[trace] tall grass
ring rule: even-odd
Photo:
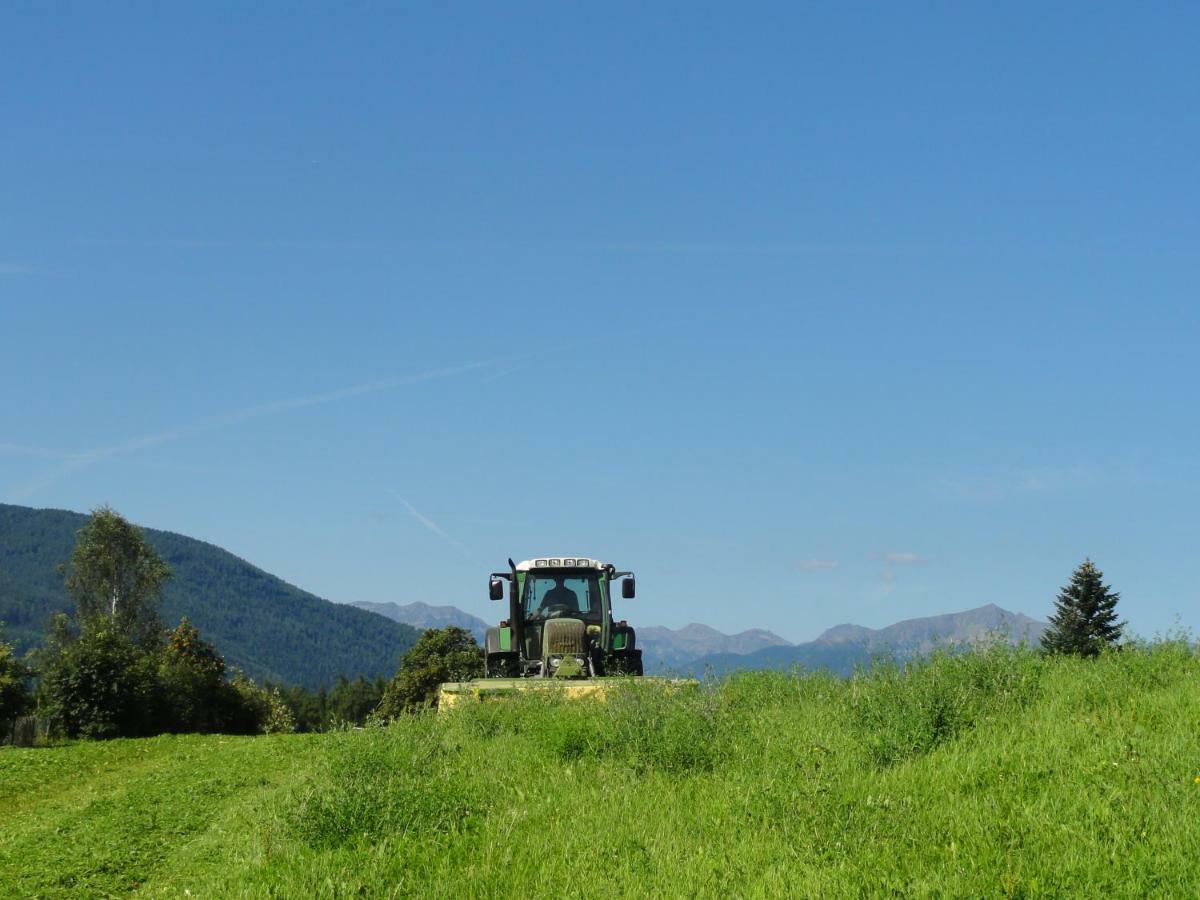
[[[670,692],[632,680],[602,702],[563,702],[540,694],[404,719],[390,726],[316,736],[272,738],[272,781],[212,811],[210,827],[176,844],[170,832],[162,835],[163,858],[139,890],[166,894],[278,896],[1193,896],[1200,890],[1200,658],[1187,641],[1163,641],[1088,660],[1045,658],[1024,649],[999,646],[901,664],[882,663],[849,679],[806,673],[753,672]],[[19,828],[21,846],[61,873],[95,864]],[[231,755],[214,747],[211,764],[252,758],[262,744],[250,742]],[[0,755],[0,800],[6,795]],[[47,814],[46,829],[64,827]],[[0,874],[6,864],[0,837]]]

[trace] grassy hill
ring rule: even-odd
[[[186,615],[231,663],[254,677],[314,687],[333,683],[338,675],[392,676],[402,654],[415,642],[417,630],[366,611],[327,601],[301,590],[211,544],[169,532],[145,529],[147,540],[175,571],[164,592],[163,619],[171,625]],[[41,641],[43,627],[51,612],[73,608],[56,568],[70,556],[77,532],[88,518],[77,513],[0,504],[0,621],[6,622],[6,637],[22,651]]]
[[[1027,896],[1194,896],[1200,881],[1200,657],[1186,644],[1163,644],[1093,660],[1047,659],[1009,647],[930,660],[904,674],[889,668],[847,680],[816,674],[744,673],[698,690],[665,696],[637,688],[606,703],[557,706],[535,699],[410,718],[386,729],[258,738],[170,737],[0,751],[0,895],[7,896],[396,896]]]

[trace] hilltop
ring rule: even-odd
[[[144,536],[175,572],[165,588],[161,617],[170,625],[186,615],[208,640],[213,641],[229,663],[256,678],[314,687],[333,683],[338,675],[392,676],[403,653],[415,642],[418,630],[367,611],[325,600],[298,588],[219,547],[179,534],[147,528]],[[40,642],[50,613],[74,609],[56,568],[69,558],[77,533],[88,517],[74,512],[0,504],[0,621],[5,622],[7,636],[21,652]]]

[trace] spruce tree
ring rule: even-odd
[[[1050,618],[1050,627],[1042,638],[1042,646],[1049,652],[1095,657],[1104,647],[1114,645],[1120,637],[1126,623],[1117,621],[1116,606],[1120,596],[1102,583],[1103,576],[1090,559],[1086,559],[1072,574],[1070,583],[1061,589],[1056,600],[1056,611]]]

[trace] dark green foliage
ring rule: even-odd
[[[213,646],[202,639],[196,629],[184,620],[164,645],[148,648],[134,643],[113,620],[101,616],[90,623],[76,639],[59,629],[43,656],[44,674],[40,686],[41,705],[59,733],[67,737],[101,739],[152,735],[164,732],[220,732],[230,734],[249,734],[294,731],[294,721],[276,692],[266,690],[238,673],[232,682],[226,679],[224,661]]]
[[[301,686],[267,686],[272,690],[277,690],[281,699],[287,706],[295,722],[297,732],[319,732],[348,725],[363,726],[378,707],[388,683],[382,677],[370,681],[361,675],[352,680],[340,675],[331,690],[321,688],[314,692]]]
[[[254,733],[259,730],[260,718],[252,708],[248,710],[241,694],[225,679],[225,661],[213,645],[202,639],[197,629],[185,618],[169,637],[163,650],[158,670],[164,699],[164,716],[159,725],[161,729],[178,733],[197,732]]]
[[[3,626],[0,622],[0,726],[26,713],[31,708],[33,700],[29,687],[30,670],[15,656],[13,647],[5,641]]]
[[[433,629],[423,632],[411,650],[404,656],[398,672],[388,685],[378,709],[379,715],[386,719],[436,705],[437,689],[442,682],[461,681],[479,677],[483,674],[484,652],[469,632],[455,625],[442,629]]]
[[[391,677],[401,656],[416,641],[416,629],[347,605],[331,603],[294,587],[213,545],[172,533],[145,529],[144,539],[175,572],[163,591],[162,616],[167,622],[186,617],[223,652],[228,662],[256,679],[312,687],[332,684],[340,673],[362,673],[368,678]],[[73,607],[57,568],[71,556],[76,533],[87,524],[87,517],[75,513],[0,504],[0,619],[6,620],[17,654],[33,648],[43,640],[51,612],[70,612]]]
[[[289,707],[297,732],[318,732],[326,730],[328,726],[328,693],[323,686],[315,691],[298,685],[272,685],[268,683],[267,687],[278,691],[282,701]]]
[[[333,688],[328,692],[327,707],[330,725],[346,724],[362,725],[380,703],[387,685],[383,679],[368,680],[361,675],[352,681],[340,676]]]
[[[1118,621],[1116,610],[1119,595],[1102,582],[1103,576],[1090,559],[1086,559],[1072,574],[1071,582],[1060,591],[1056,601],[1055,613],[1050,617],[1050,627],[1043,637],[1042,645],[1048,652],[1094,657],[1107,647],[1114,646],[1121,636],[1125,623]]]
[[[79,530],[69,562],[62,567],[67,590],[76,603],[76,620],[84,628],[105,619],[137,644],[148,647],[157,644],[160,639],[161,625],[158,613],[163,585],[171,575],[171,569],[147,543],[142,532],[109,506],[103,506],[94,510],[86,525]]]
[[[239,672],[235,674],[231,686],[237,701],[233,707],[239,715],[226,730],[228,733],[255,734],[291,733],[296,731],[296,723],[290,709],[284,701],[278,689],[267,688],[259,685]]]
[[[99,739],[154,734],[161,730],[160,724],[165,718],[162,690],[157,670],[157,654],[138,646],[114,622],[101,620],[83,632],[79,639],[62,648],[55,656],[43,676],[43,688],[48,699],[47,712],[66,736]]]

